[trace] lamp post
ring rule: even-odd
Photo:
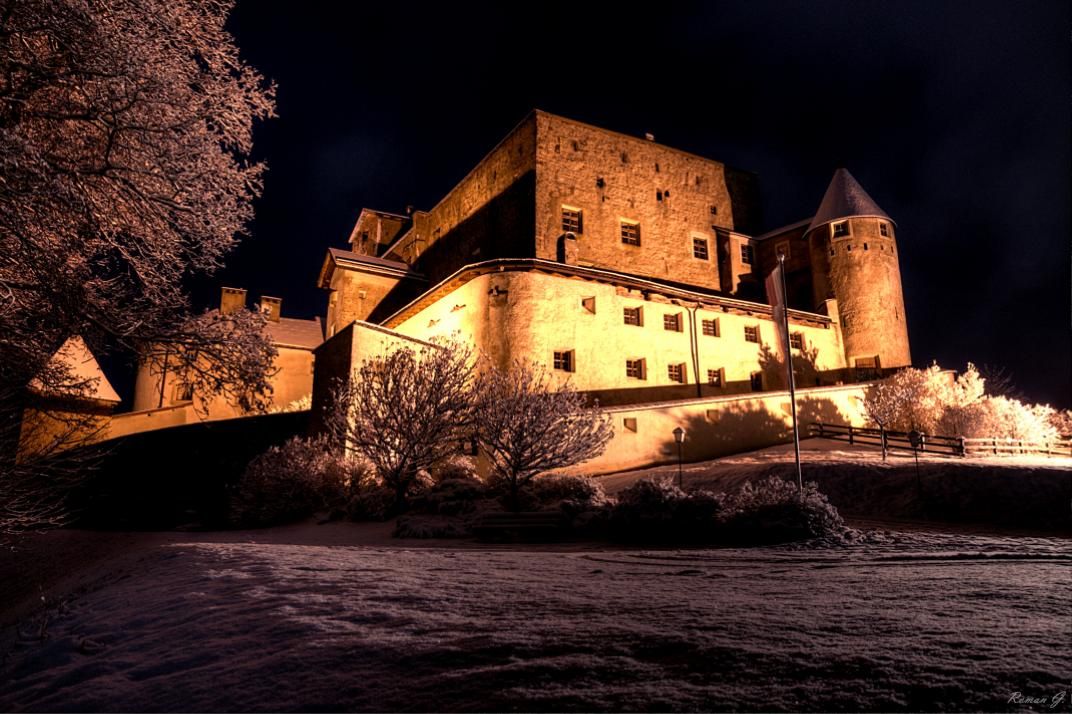
[[[686,433],[684,429],[679,426],[673,430],[673,434],[678,450],[678,459],[679,473],[678,484],[679,488],[683,488],[682,463],[682,447]]]

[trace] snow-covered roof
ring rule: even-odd
[[[281,346],[315,349],[323,342],[323,328],[319,317],[311,319],[298,319],[281,317],[278,322],[271,321],[267,322],[267,330],[274,344]]]
[[[76,335],[68,339],[53,355],[50,361],[53,364],[63,364],[69,369],[73,379],[86,385],[86,390],[72,389],[58,394],[50,393],[45,396],[60,396],[114,403],[120,402],[120,397],[104,374],[99,364],[81,337]],[[35,380],[30,386],[37,391],[42,391],[42,385]]]
[[[848,171],[840,167],[835,173],[829,185],[816,214],[809,225],[808,232],[833,221],[849,217],[880,217],[892,221],[886,213],[882,210]]]

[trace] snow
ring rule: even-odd
[[[226,534],[175,534],[147,539],[143,547],[94,566],[96,581],[52,611],[44,640],[37,637],[39,618],[5,631],[0,669],[0,710],[223,710],[922,710],[1007,709],[1013,692],[1048,697],[1068,687],[1069,541],[1064,539],[963,535],[925,531],[871,533],[858,544],[834,548],[783,547],[705,550],[634,550],[588,546],[534,547],[390,541],[362,526],[338,524],[300,529]]]

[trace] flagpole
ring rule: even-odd
[[[789,386],[794,444],[795,463],[798,480],[798,491],[801,498],[803,498],[803,490],[800,451],[800,445],[795,398],[795,385],[788,317],[788,304],[785,276],[785,254],[778,252],[778,258],[783,300],[782,313],[784,324],[785,351]]]

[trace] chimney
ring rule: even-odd
[[[246,308],[246,290],[237,288],[223,287],[221,291],[220,314],[229,314]]]
[[[281,298],[262,296],[260,300],[259,311],[265,315],[269,321],[276,322],[280,322],[281,304]]]

